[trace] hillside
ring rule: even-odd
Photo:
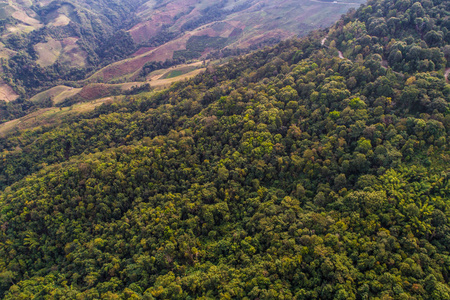
[[[351,11],[326,30],[316,31],[301,39],[291,39],[217,66],[211,65],[195,77],[172,85],[169,89],[129,95],[116,102],[107,101],[93,110],[75,115],[66,114],[63,122],[26,129],[0,136],[0,296],[4,299],[181,299],[449,299],[450,249],[450,144],[450,87],[445,77],[449,63],[449,1],[437,0],[419,2],[371,0],[356,11]]]
[[[329,26],[351,7],[357,7],[363,0],[352,3],[303,0],[260,0],[242,1],[228,0],[204,1],[198,0],[124,1],[106,0],[93,2],[84,0],[58,1],[10,1],[0,2],[0,56],[1,60],[0,79],[0,102],[9,102],[0,104],[0,123],[22,117],[39,109],[42,105],[27,101],[38,94],[58,86],[82,87],[90,83],[119,83],[141,81],[148,81],[152,71],[211,58],[216,59],[247,52],[295,36],[302,36],[313,29]]]

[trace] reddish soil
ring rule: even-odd
[[[142,47],[138,49],[132,56],[133,57],[135,57],[143,54],[155,49],[155,47]]]
[[[129,31],[133,39],[137,43],[141,43],[147,41],[151,38],[158,34],[161,30],[163,25],[173,25],[175,22],[174,17],[181,13],[186,12],[189,8],[189,3],[183,3],[183,5],[172,3],[170,3],[160,9],[155,10],[151,15],[148,21],[138,24],[133,27]]]
[[[93,100],[105,97],[111,95],[112,91],[113,91],[113,87],[109,85],[100,83],[98,84],[90,84],[82,88],[82,90],[77,94],[86,100]]]
[[[168,43],[161,46],[143,55],[127,60],[126,60],[110,65],[99,71],[98,76],[99,77],[103,78],[104,81],[108,81],[112,79],[121,77],[126,75],[131,74],[139,70],[146,62],[153,61],[163,61],[172,58],[174,51],[179,50],[185,49],[186,42],[189,38],[191,36],[187,34],[179,39]]]
[[[4,101],[8,102],[16,100],[19,96],[15,92],[10,86],[3,82],[3,80],[0,80],[0,100],[4,100]]]
[[[141,43],[147,41],[152,37],[156,35],[160,32],[162,25],[162,23],[157,24],[152,20],[139,24],[130,29],[130,33],[133,39],[136,43]]]

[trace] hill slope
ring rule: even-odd
[[[0,291],[5,299],[29,298],[34,295],[50,298],[121,298],[166,299],[209,298],[266,299],[449,299],[450,192],[449,173],[450,88],[444,77],[448,44],[448,1],[431,2],[375,1],[344,17],[326,33],[316,32],[301,40],[291,40],[231,61],[223,66],[211,67],[196,77],[153,95],[134,95],[121,102],[101,106],[92,112],[71,118],[61,125],[35,128],[1,138],[0,181],[3,191],[0,195]],[[417,27],[417,12],[428,25]],[[396,31],[384,24],[397,23]]]
[[[15,1],[0,3],[0,41],[0,51],[2,59],[2,76],[5,81],[19,95],[27,99],[37,93],[57,85],[66,85],[90,77],[90,81],[105,82],[113,80],[124,80],[124,76],[130,76],[141,69],[144,64],[169,60],[172,65],[206,56],[210,52],[227,49],[256,47],[298,35],[304,35],[312,29],[330,25],[350,7],[356,7],[358,3],[344,3],[316,2],[307,0],[297,1],[269,1],[263,0],[241,1],[202,1],[198,0],[184,1],[175,0],[157,1],[119,1],[107,0],[94,2],[79,0],[72,1],[31,1],[27,2]],[[91,78],[92,73],[104,67],[108,67]],[[12,97],[2,99],[10,101]],[[122,62],[109,66],[118,61]]]

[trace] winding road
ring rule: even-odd
[[[321,46],[326,48],[330,48],[327,46],[325,46],[325,43],[328,37],[327,35],[326,37],[324,37],[321,41]],[[345,59],[345,57],[344,57],[342,52],[338,50],[338,55],[340,59]]]

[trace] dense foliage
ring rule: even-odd
[[[399,1],[373,2],[343,17],[327,35],[317,32],[304,39],[283,42],[275,47],[256,52],[219,67],[210,67],[205,73],[152,96],[144,94],[129,96],[125,101],[102,106],[93,112],[76,117],[57,127],[41,127],[17,133],[0,140],[0,287],[0,295],[6,299],[27,299],[33,296],[51,299],[195,299],[373,299],[448,299],[450,295],[450,183],[449,179],[450,87],[444,77],[448,1]],[[431,24],[430,31],[442,32],[443,40],[436,44],[417,32],[415,22],[402,22],[402,29],[390,31],[381,39],[369,25],[375,19],[410,14],[419,4]],[[422,68],[424,59],[404,58],[399,65],[389,59],[394,43],[420,47],[434,67]],[[338,58],[338,48],[348,59]]]
[[[26,101],[21,98],[12,103],[9,103],[4,101],[0,101],[0,123],[10,120],[19,118],[24,116],[33,111],[39,107],[39,105],[30,101]]]

